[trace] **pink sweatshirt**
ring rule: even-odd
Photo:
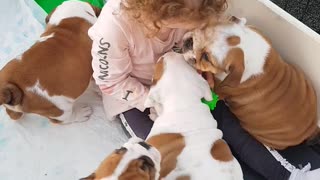
[[[179,44],[186,30],[179,29],[173,29],[165,42],[157,38],[147,38],[143,32],[141,26],[134,21],[130,20],[119,13],[120,0],[109,0],[103,9],[96,23],[89,30],[89,35],[93,41],[92,52],[93,59],[92,63],[93,71],[93,77],[103,93],[103,100],[104,108],[108,117],[111,118],[127,110],[134,108],[144,111],[144,102],[147,96],[154,70],[154,65],[160,56],[171,50],[176,43]]]

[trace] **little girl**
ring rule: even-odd
[[[92,53],[93,59],[92,65],[94,72],[93,77],[103,93],[103,102],[108,119],[120,114],[122,122],[132,136],[137,136],[144,139],[146,138],[153,124],[149,117],[149,110],[144,108],[144,102],[149,90],[154,69],[154,65],[160,56],[167,52],[172,50],[176,45],[181,45],[182,38],[186,31],[203,26],[209,21],[217,21],[226,8],[226,0],[109,0],[103,9],[96,23],[89,31],[89,35],[93,41]],[[252,179],[257,180],[262,179],[249,172],[257,172],[265,178],[272,180],[318,180],[320,176],[320,170],[313,171],[296,169],[288,170],[277,161],[273,157],[265,147],[254,139],[245,131],[241,127],[237,119],[228,109],[221,101],[213,114],[219,125],[219,127],[224,133],[224,137],[230,145],[238,159],[255,171],[251,171],[243,165],[246,180]]]

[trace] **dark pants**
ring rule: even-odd
[[[245,176],[245,180],[262,180],[266,179],[271,180],[285,180],[289,178],[290,174],[281,164],[277,162],[271,154],[261,143],[257,141],[241,127],[239,122],[237,118],[230,112],[228,107],[221,101],[219,101],[216,108],[213,112],[213,117],[217,120],[218,124],[218,128],[222,130],[226,141],[229,144],[238,160],[240,160]],[[313,169],[320,167],[320,156],[316,153],[309,147],[305,145],[301,145],[278,152],[286,158],[289,162],[297,167],[300,165],[306,165],[309,161],[311,164]]]
[[[270,153],[262,144],[257,141],[241,127],[237,118],[230,112],[228,107],[221,101],[219,101],[216,108],[212,113],[218,124],[218,128],[223,131],[224,138],[231,148],[235,156],[239,161],[242,167],[244,174],[244,180],[289,180],[290,172],[285,169]],[[311,169],[320,168],[320,155],[316,153],[309,147],[305,145],[300,145],[280,152],[288,161],[297,167],[303,166],[310,162],[313,168]],[[124,113],[124,116],[127,122],[138,137],[145,139],[150,131],[153,123],[149,118],[149,111],[141,112],[137,109],[133,109]]]

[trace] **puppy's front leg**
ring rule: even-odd
[[[76,122],[82,122],[88,120],[90,115],[92,114],[92,110],[91,107],[83,105],[83,106],[78,107],[74,107],[75,100],[73,99],[62,96],[50,97],[44,98],[35,94],[30,94],[24,104],[24,109],[28,110],[26,112],[38,114],[47,117],[52,123],[56,124],[60,124]]]
[[[155,121],[158,117],[161,113],[162,115],[162,105],[157,103],[155,106],[150,108],[150,112],[149,116],[152,121]]]
[[[91,115],[93,111],[91,107],[84,105],[82,106],[77,107],[71,106],[64,109],[63,108],[63,113],[61,116],[57,117],[50,117],[50,121],[54,123],[59,122],[58,125],[61,121],[62,124],[66,123],[77,122],[83,122],[89,120],[89,118]]]
[[[12,120],[16,120],[20,119],[23,115],[23,113],[21,112],[16,112],[11,110],[7,108],[6,107],[6,111],[9,116]]]
[[[203,72],[203,77],[205,78],[209,85],[212,90],[214,89],[215,82],[213,81],[215,81],[214,78],[214,74],[210,72]]]

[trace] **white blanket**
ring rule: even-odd
[[[33,115],[26,116],[21,120],[17,122],[10,120],[1,106],[0,108],[0,180],[75,180],[89,175],[108,154],[115,148],[119,148],[127,139],[118,121],[111,122],[107,120],[102,107],[101,97],[93,90],[89,89],[79,102],[91,104],[94,109],[94,113],[89,121],[82,123],[73,124],[60,126],[51,124],[44,118]],[[43,22],[46,15],[32,0],[5,0],[1,2],[0,11],[0,69],[12,58],[20,54],[32,45],[39,35],[43,30]]]

